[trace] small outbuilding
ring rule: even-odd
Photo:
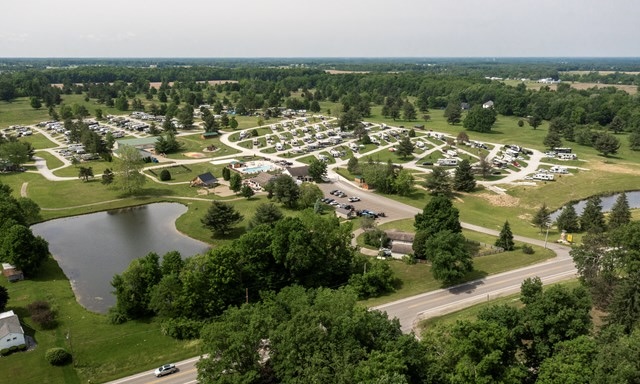
[[[261,190],[259,189],[264,189],[267,184],[272,180],[276,177],[275,176],[265,172],[260,172],[258,175],[248,180],[248,185],[254,189]]]
[[[200,135],[200,136],[202,140],[208,139],[215,138],[219,136],[219,133],[217,132],[205,132]]]
[[[306,166],[291,167],[287,168],[283,173],[288,175],[294,179],[294,180],[305,181],[310,181],[314,180],[310,177],[309,172],[309,167],[305,165]]]
[[[218,179],[209,172],[207,172],[197,176],[197,177],[192,180],[190,186],[195,187],[193,186],[202,187],[212,187],[218,184]]]
[[[0,350],[22,345],[26,344],[24,331],[20,323],[18,316],[12,311],[8,311],[6,312],[0,313]]]
[[[344,208],[337,207],[335,210],[336,216],[341,218],[350,219],[354,218],[356,216],[355,211]]]
[[[14,282],[19,281],[24,279],[24,275],[23,272],[12,265],[8,263],[2,263],[3,270],[3,274],[7,279],[10,282]]]

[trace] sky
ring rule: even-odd
[[[0,57],[301,57],[640,57],[639,0],[327,0],[321,1],[295,0],[156,0],[152,1],[130,0],[93,1],[89,0],[4,0],[0,12]]]

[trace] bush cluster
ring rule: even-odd
[[[1,349],[0,352],[0,356],[7,356],[15,352],[19,351],[23,351],[27,349],[27,345],[25,344],[20,344],[22,345],[14,346],[13,346],[9,348]]]
[[[534,249],[529,245],[528,244],[524,244],[522,247],[522,249],[523,253],[528,254],[532,254],[534,253]]]
[[[70,353],[63,348],[55,347],[57,348],[51,348],[47,350],[45,354],[45,358],[49,364],[56,366],[60,366],[65,365],[71,362],[72,357]]]
[[[196,339],[200,337],[200,332],[203,326],[203,323],[199,321],[183,318],[178,318],[174,319],[170,319],[163,322],[161,326],[161,332],[162,334],[179,340]]]
[[[160,176],[159,177],[161,181],[167,181],[171,180],[171,176],[170,172],[166,169],[164,169],[160,172]]]

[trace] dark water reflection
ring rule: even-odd
[[[620,194],[618,193],[608,196],[602,196],[601,200],[602,212],[609,212],[612,208]],[[626,193],[627,200],[631,209],[635,209],[640,208],[640,191],[631,191]],[[576,211],[577,215],[581,215],[586,205],[588,199],[580,201],[573,205]],[[563,209],[562,208],[550,214],[551,222],[556,222],[555,221]]]
[[[132,260],[144,256],[150,252],[156,252],[161,256],[167,252],[175,250],[179,251],[184,258],[204,252],[209,248],[208,244],[190,238],[178,232],[175,227],[175,220],[188,210],[184,205],[176,203],[157,203],[148,205],[54,220],[32,226],[33,233],[41,236],[49,242],[50,251],[70,281],[80,304],[92,311],[104,313],[115,304],[115,298],[112,294],[113,288],[110,284],[113,275],[123,272]]]

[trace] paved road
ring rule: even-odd
[[[154,374],[154,370],[147,371],[134,375],[108,382],[107,384],[154,384],[158,383],[167,384],[190,384],[197,383],[197,370],[195,366],[200,357],[196,357],[176,363],[179,370],[177,373],[158,378]]]

